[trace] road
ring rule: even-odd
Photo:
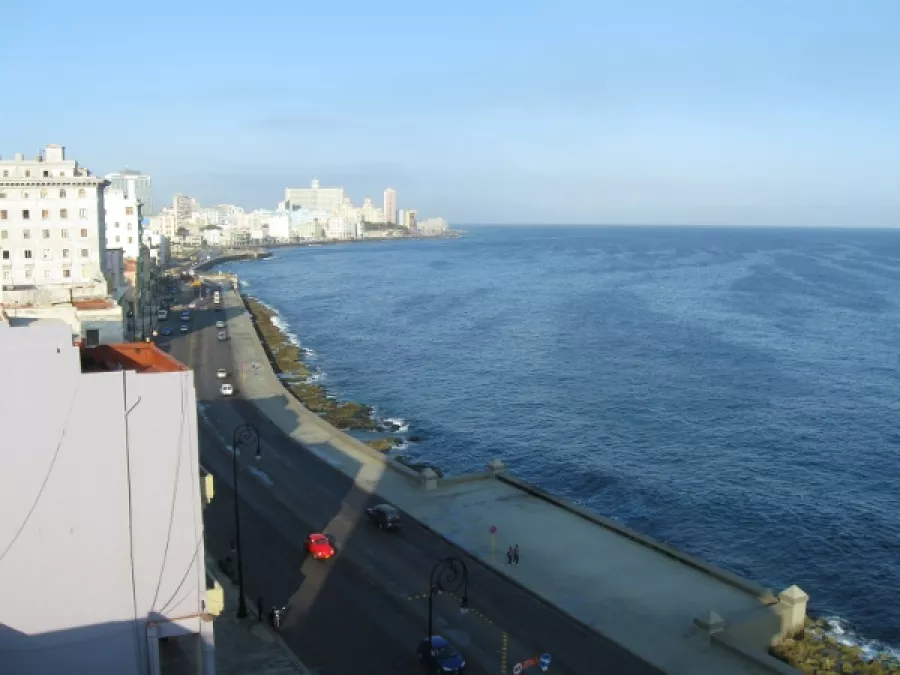
[[[240,382],[230,377],[238,392],[234,399],[220,396],[216,369],[233,370],[230,344],[217,341],[215,323],[227,313],[200,308],[194,312],[190,333],[165,340],[160,346],[194,368],[198,399],[201,460],[216,477],[215,498],[206,510],[207,548],[218,560],[228,555],[234,535],[231,435],[236,426],[248,421],[259,429],[261,456],[257,461],[249,449],[238,454],[242,544],[247,595],[264,598],[266,606],[285,604],[289,607],[282,636],[304,663],[322,675],[381,675],[425,672],[415,656],[416,645],[427,635],[429,574],[436,562],[452,555],[467,565],[470,612],[461,614],[458,599],[445,595],[435,597],[435,633],[449,638],[467,658],[467,674],[510,673],[517,662],[547,652],[552,655],[551,672],[573,674],[658,672],[615,644],[601,638],[407,518],[400,533],[384,533],[365,523],[364,507],[377,502],[344,475],[302,448],[259,413],[253,404],[240,399]],[[338,557],[325,563],[308,559],[302,546],[307,533],[327,530],[338,538]]]

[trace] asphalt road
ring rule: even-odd
[[[234,535],[231,436],[236,426],[249,421],[260,430],[261,459],[255,460],[251,448],[238,453],[242,546],[247,594],[263,598],[266,606],[285,604],[289,607],[282,635],[301,660],[320,675],[425,673],[414,652],[427,633],[429,575],[436,562],[451,555],[462,560],[468,568],[468,596],[471,612],[461,614],[458,599],[446,595],[435,597],[435,632],[451,640],[467,659],[467,673],[511,673],[516,662],[548,652],[552,655],[551,672],[587,675],[595,673],[654,673],[658,672],[617,645],[599,637],[407,518],[400,533],[384,533],[365,523],[364,507],[377,502],[354,485],[353,481],[296,444],[258,412],[254,405],[240,399],[240,379],[229,378],[238,391],[233,399],[220,396],[217,368],[233,369],[229,342],[218,342],[214,323],[227,313],[199,308],[193,315],[190,333],[163,340],[162,347],[194,368],[198,395],[201,461],[216,477],[216,496],[206,510],[207,548],[218,560],[228,555]],[[308,559],[303,549],[304,538],[313,531],[328,531],[338,538],[338,557],[326,563]],[[177,329],[177,313],[169,323]]]

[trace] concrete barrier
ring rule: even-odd
[[[763,605],[775,604],[778,600],[770,589],[680,551],[675,548],[632,530],[612,520],[569,502],[531,484],[503,473],[497,475],[497,479],[521,490],[535,497],[550,503],[645,546],[758,598]]]

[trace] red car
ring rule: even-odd
[[[336,554],[335,540],[333,536],[329,534],[314,533],[308,536],[305,543],[305,547],[311,556],[320,560],[326,560],[331,558]]]

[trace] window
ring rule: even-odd
[[[5,248],[2,252],[2,257],[5,261],[6,260],[10,258],[10,251],[6,249]]]
[[[28,210],[23,210],[22,212],[22,216],[23,220],[27,220],[30,219],[30,211]]]
[[[27,191],[23,191],[22,197],[26,199],[29,198],[29,194]]]
[[[88,231],[86,228],[82,228],[80,231],[80,235],[82,238],[86,238],[88,235]]]
[[[134,208],[132,207],[126,207],[126,215],[134,215]]]
[[[84,248],[82,249],[81,250],[81,256],[82,258],[86,258],[89,257],[89,253],[88,249]]]
[[[44,273],[44,277],[48,279],[51,278],[51,270],[45,270]]]
[[[64,189],[60,189],[59,193],[59,197],[61,198],[65,198],[66,196],[66,190]]]
[[[119,222],[115,222],[114,224],[114,228],[118,228],[120,227],[120,223]]]
[[[115,243],[120,243],[120,236],[117,235],[115,238]]]
[[[29,239],[31,238],[30,231],[29,229],[25,229],[24,231],[23,229],[23,238],[25,239]]]
[[[60,212],[60,218],[63,219],[67,219],[68,215],[68,213],[67,209],[61,209]]]
[[[3,177],[9,177],[9,171],[7,170],[3,170]]]
[[[6,210],[0,210],[0,220],[7,220],[8,218],[8,211]]]
[[[44,209],[43,211],[42,209],[41,216],[42,220],[50,219],[49,218],[49,210]]]
[[[33,270],[31,268],[27,268],[25,271],[25,275],[26,279],[31,279],[33,274]]]
[[[133,243],[133,239],[132,237],[128,237],[128,243],[131,244]]]
[[[67,229],[61,229],[60,234],[61,238],[66,239],[70,238],[69,237],[69,230]]]
[[[70,278],[71,276],[71,270],[69,269],[63,269],[63,277],[66,278]]]
[[[86,191],[84,188],[80,188],[78,191],[78,197],[82,198],[86,196]]]
[[[50,230],[46,229],[42,229],[42,238],[45,239],[49,239],[50,237]]]
[[[88,217],[87,213],[87,209],[83,208],[79,210],[79,218],[84,219]]]
[[[40,197],[43,198],[47,198],[48,196],[48,191],[45,189],[41,189],[40,192]]]
[[[3,278],[5,279],[9,279],[10,277],[11,276],[9,271],[4,271],[3,274]]]
[[[62,249],[62,258],[67,259],[70,257],[70,250],[68,249]]]
[[[43,253],[42,258],[45,261],[51,260],[52,256],[51,255],[51,249],[43,249]]]
[[[25,170],[25,178],[30,177],[31,173],[30,170]]]
[[[31,259],[32,257],[32,251],[26,248],[23,252],[25,260],[26,259]]]
[[[4,240],[8,238],[8,230],[7,230],[3,229],[5,230],[0,231],[0,239],[2,239]]]
[[[6,198],[6,196],[7,196],[5,191],[0,191],[0,198]]]
[[[100,345],[99,338],[99,329],[86,329],[86,346],[90,347],[94,347]]]
[[[45,178],[49,177],[49,171],[45,170],[43,172],[43,177]]]
[[[132,223],[128,223],[127,226],[127,230],[132,230]]]

